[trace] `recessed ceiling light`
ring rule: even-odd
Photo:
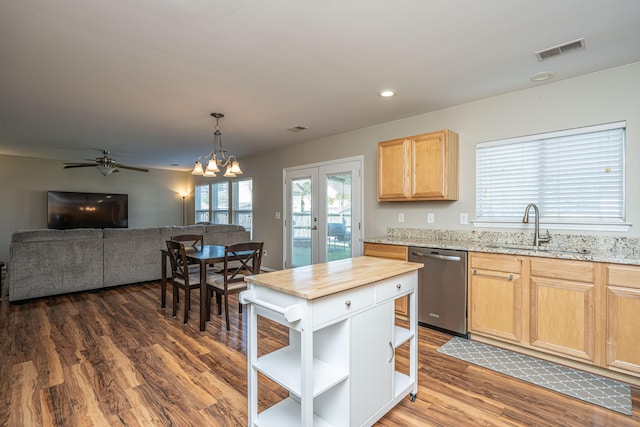
[[[396,95],[396,91],[394,90],[388,89],[384,89],[386,90],[382,90],[378,91],[378,95],[382,97],[391,97]]]
[[[530,77],[530,80],[534,82],[540,82],[545,81],[551,79],[555,76],[555,72],[551,71],[543,71],[545,72],[540,72],[535,74]]]

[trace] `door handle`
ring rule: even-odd
[[[311,226],[311,230],[316,230],[319,228],[317,226],[313,226],[312,228]]]
[[[411,255],[427,258],[442,260],[449,261],[461,261],[461,258],[458,256],[448,256],[436,254],[428,254],[426,253],[413,251]]]

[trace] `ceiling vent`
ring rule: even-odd
[[[539,61],[542,61],[549,58],[574,51],[579,50],[586,48],[585,40],[583,38],[543,50],[539,51],[535,53]]]
[[[303,126],[299,125],[288,129],[287,130],[291,132],[299,132],[308,129],[308,127],[307,126]]]

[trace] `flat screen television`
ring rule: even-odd
[[[98,228],[128,228],[128,194],[100,193],[91,193],[48,191],[48,229]]]

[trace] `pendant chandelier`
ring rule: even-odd
[[[192,174],[210,177],[216,177],[216,172],[220,172],[222,168],[226,168],[223,177],[234,177],[239,174],[242,174],[239,164],[234,155],[227,155],[222,145],[222,135],[219,124],[219,119],[225,116],[221,113],[211,113],[211,116],[217,120],[214,128],[213,149],[208,155],[199,157],[195,163]],[[206,159],[206,167],[203,165]]]

